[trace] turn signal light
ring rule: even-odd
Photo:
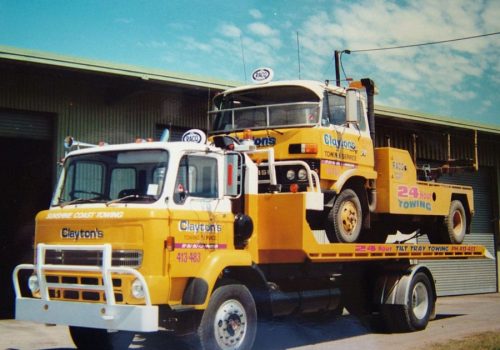
[[[295,193],[297,193],[299,189],[299,188],[298,184],[294,183],[295,184],[291,184],[290,187],[290,192]]]
[[[317,154],[318,152],[318,145],[314,143],[305,143],[301,144],[290,144],[289,147],[289,154]]]
[[[245,129],[243,132],[243,139],[246,140],[251,140],[252,138],[252,131],[249,129]]]
[[[164,248],[168,251],[174,251],[175,247],[175,237],[171,236],[168,236],[164,242]]]

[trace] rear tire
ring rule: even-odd
[[[97,349],[102,350],[106,349],[115,350],[128,349],[134,338],[135,334],[134,332],[124,331],[109,331],[105,329],[100,329],[81,327],[70,326],[69,331],[72,339],[77,348],[87,350]]]
[[[417,272],[413,277],[409,287],[406,298],[407,302],[403,305],[383,305],[381,312],[386,324],[386,327],[389,332],[411,332],[425,329],[433,313],[434,308],[435,298],[431,283],[427,275],[422,272]]]
[[[450,205],[449,214],[444,218],[443,225],[443,239],[444,243],[457,244],[461,244],[465,237],[466,230],[467,224],[467,220],[464,207],[461,201],[457,200],[453,200]]]
[[[467,228],[467,218],[464,207],[461,201],[457,200],[453,200],[450,204],[449,213],[442,220],[439,227],[433,232],[428,235],[429,241],[434,244],[461,244],[464,240]]]
[[[363,219],[361,203],[355,191],[351,189],[345,189],[338,195],[330,212],[329,212],[326,224],[326,232],[330,242],[349,243],[353,243],[358,242],[360,238]]]

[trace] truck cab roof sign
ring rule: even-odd
[[[184,142],[193,142],[201,144],[205,144],[207,139],[206,135],[202,130],[196,129],[190,129],[184,133],[181,140]]]
[[[253,83],[260,84],[268,83],[268,82],[272,81],[272,80],[274,76],[274,71],[270,68],[258,68],[252,72],[252,79]]]

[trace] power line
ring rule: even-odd
[[[453,42],[466,40],[484,37],[496,35],[500,34],[500,32],[493,32],[495,33],[490,33],[479,35],[459,38],[439,41],[433,42],[420,43],[420,44],[405,45],[389,47],[379,48],[362,49],[356,50],[345,50],[350,52],[353,53],[365,52],[386,50],[401,49],[406,48],[423,46],[439,44]]]

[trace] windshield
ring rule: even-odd
[[[68,157],[64,164],[64,169],[52,203],[53,206],[95,202],[109,203],[120,202],[131,202],[148,203],[158,200],[162,192],[168,161],[168,153],[164,150],[129,150],[123,151],[99,152]]]
[[[306,88],[298,86],[280,86],[278,87],[259,88],[240,91],[225,95],[220,95],[215,98],[214,103],[217,110],[210,113],[211,120],[212,132],[233,130],[237,130],[258,128],[315,125],[319,122],[319,97],[312,91]]]

